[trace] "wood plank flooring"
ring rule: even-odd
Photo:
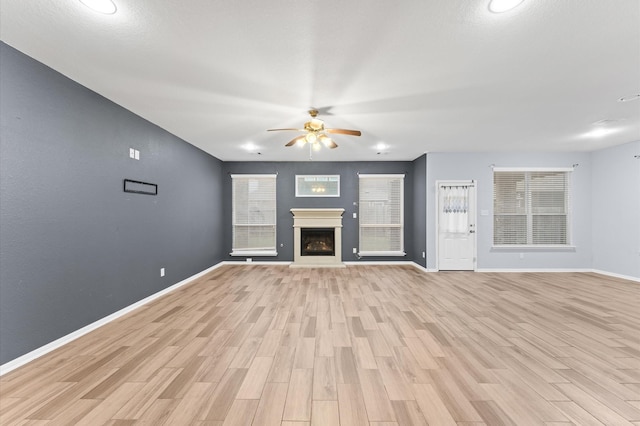
[[[411,266],[350,266],[344,269],[291,269],[281,265],[222,266],[204,277],[0,378],[0,424],[5,425],[276,425],[280,426],[353,425],[381,426],[428,425],[640,425],[640,284],[593,274],[565,273],[425,273]]]

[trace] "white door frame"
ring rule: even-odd
[[[439,207],[440,191],[440,186],[462,186],[466,185],[474,187],[474,204],[472,209],[472,215],[468,216],[473,225],[474,236],[473,255],[473,272],[477,271],[477,180],[437,180],[435,183],[435,243],[436,263],[436,270],[440,272],[440,253],[439,249],[440,227],[439,221],[440,215]]]

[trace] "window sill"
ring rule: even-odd
[[[248,251],[233,251],[228,255],[233,256],[245,257],[250,256],[266,256],[273,257],[278,255],[277,251],[273,250],[266,251],[264,250],[258,250],[252,251],[246,250]]]
[[[570,245],[496,245],[491,247],[491,251],[500,252],[511,252],[516,251],[523,252],[576,252],[576,246]]]
[[[358,253],[358,256],[361,257],[377,256],[378,257],[399,257],[406,256],[406,253],[402,251],[403,252],[393,251],[363,251]]]

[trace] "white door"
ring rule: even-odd
[[[475,181],[437,181],[437,227],[438,233],[437,246],[437,262],[438,270],[476,270],[476,194]]]

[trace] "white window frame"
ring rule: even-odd
[[[504,249],[508,250],[512,249],[517,250],[527,249],[540,250],[572,250],[576,248],[572,243],[572,183],[571,174],[574,170],[573,168],[553,167],[494,167],[492,177],[493,181],[494,201],[495,204],[495,174],[502,172],[513,172],[524,173],[528,183],[530,178],[530,173],[535,172],[559,172],[566,173],[566,196],[565,200],[566,206],[566,244],[533,244],[533,216],[535,216],[532,211],[530,189],[527,183],[525,189],[526,210],[527,244],[495,244],[495,228],[496,216],[502,216],[502,214],[496,214],[495,205],[493,211],[492,249]]]
[[[359,174],[359,250],[358,254],[360,257],[371,256],[406,256],[404,249],[404,182],[405,174]],[[400,219],[399,223],[377,223],[363,224],[363,217],[367,217],[363,213],[363,209],[367,208],[367,200],[363,200],[363,195],[361,189],[361,185],[362,179],[380,179],[384,180],[401,179],[399,207],[400,213]],[[363,230],[372,228],[400,228],[400,246],[398,250],[386,251],[367,250],[366,243],[363,245]]]
[[[277,205],[276,182],[277,174],[231,174],[232,184],[232,247],[231,256],[277,256]],[[236,187],[236,183],[239,183],[240,179],[244,179],[248,180],[255,179],[273,179],[274,188],[273,197],[273,216],[265,219],[265,223],[238,223],[236,219],[236,211],[237,209],[235,195]],[[243,226],[272,226],[273,230],[273,246],[265,247],[254,247],[240,248],[236,247],[235,234],[235,228]]]
[[[295,175],[295,197],[340,197],[340,175]],[[307,179],[314,179],[317,183],[318,189],[324,189],[326,192],[304,192],[302,188],[301,181]],[[326,191],[327,189],[331,190],[331,189],[322,184],[332,179],[335,183],[337,180],[336,192]]]

